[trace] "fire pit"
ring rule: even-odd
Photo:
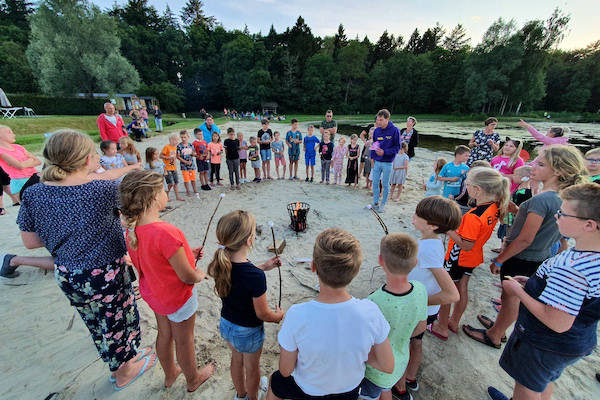
[[[296,232],[296,233],[305,231],[307,227],[307,215],[310,209],[310,205],[307,203],[301,202],[289,203],[287,207],[291,219],[290,228]]]

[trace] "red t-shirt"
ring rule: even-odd
[[[170,264],[168,259],[173,256],[178,249],[183,246],[189,263],[193,267],[195,263],[193,254],[182,231],[167,222],[158,222],[135,227],[135,232],[138,239],[138,248],[132,250],[127,239],[127,248],[132,261],[138,271],[140,282],[139,287],[142,298],[148,303],[152,310],[159,314],[164,315],[173,313],[183,306],[192,294],[193,284],[187,284],[180,280],[175,271]]]
[[[192,144],[195,150],[197,159],[202,160],[206,160],[208,157],[208,152],[207,145],[206,141],[202,140],[195,140]]]

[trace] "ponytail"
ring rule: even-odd
[[[43,157],[47,160],[46,165],[42,172],[42,181],[47,182],[56,182],[61,181],[69,175],[87,167],[88,157],[96,152],[95,144],[88,135],[72,130],[61,130],[52,134],[46,143],[43,152]]]
[[[207,271],[208,275],[214,278],[215,282],[214,290],[218,296],[222,298],[227,296],[230,292],[232,284],[231,279],[232,264],[227,251],[225,248],[220,247],[215,251],[213,259],[207,267]]]
[[[510,196],[510,182],[508,178],[502,176],[498,171],[493,168],[483,167],[473,167],[468,174],[468,178],[473,185],[477,186],[494,199],[494,201],[497,205],[499,218],[503,218],[507,212]]]

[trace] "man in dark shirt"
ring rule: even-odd
[[[326,114],[325,115],[325,120],[322,121],[320,126],[320,130],[321,136],[322,136],[325,130],[329,130],[331,143],[334,143],[334,137],[337,132],[337,123],[333,118],[333,114],[332,110],[327,110]]]

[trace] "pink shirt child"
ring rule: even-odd
[[[9,165],[0,156],[0,167],[7,173],[10,178],[17,179],[29,178],[30,177],[38,171],[34,167],[30,167],[22,169],[17,168]],[[0,147],[0,154],[5,154],[11,157],[20,162],[25,161],[29,158],[24,147],[16,144],[11,144],[12,149],[7,149],[3,147]]]
[[[527,129],[530,134],[537,140],[543,143],[542,149],[554,144],[568,144],[568,137],[564,136],[558,137],[550,137],[543,134],[538,131],[532,126],[528,126]],[[532,165],[536,164],[540,156],[539,156],[534,160],[528,165]]]
[[[341,172],[343,168],[343,161],[345,156],[347,152],[347,150],[346,146],[337,144],[339,145],[334,147],[332,158],[332,162],[334,170],[334,171],[339,172]]]
[[[218,142],[219,143],[212,142],[208,143],[207,148],[210,153],[210,163],[213,164],[220,164],[221,162],[221,158],[220,153],[223,149],[223,147],[222,143]]]
[[[519,157],[513,166],[509,166],[511,161],[510,157],[507,157],[502,155],[498,155],[491,160],[491,165],[503,175],[513,175],[515,170],[520,167],[524,165],[524,161]],[[511,194],[515,192],[519,185],[519,183],[515,183],[511,181]]]

